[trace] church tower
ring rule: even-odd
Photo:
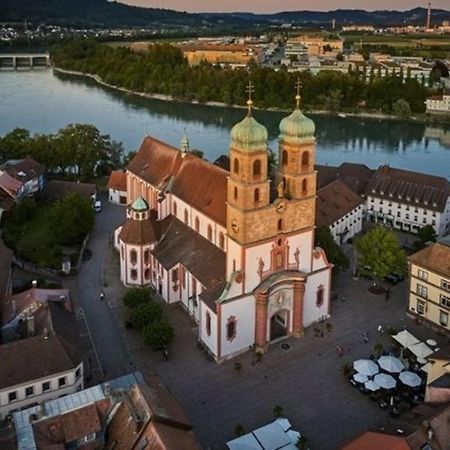
[[[264,233],[261,227],[264,217],[263,211],[270,204],[270,183],[268,179],[268,156],[267,145],[268,133],[266,128],[255,120],[252,115],[252,103],[251,96],[253,87],[250,81],[248,88],[249,95],[247,116],[239,123],[234,126],[231,132],[230,159],[230,175],[228,181],[227,204],[227,226],[228,236],[240,244],[244,245],[264,237]]]

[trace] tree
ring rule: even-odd
[[[417,234],[418,240],[414,242],[413,246],[415,251],[418,251],[426,247],[427,243],[432,242],[436,242],[437,236],[437,235],[433,226],[428,224],[418,229]]]
[[[53,205],[49,213],[49,218],[50,226],[53,231],[55,242],[61,245],[69,245],[80,244],[91,230],[94,224],[95,217],[90,200],[81,196],[76,193],[68,193],[64,198]]]
[[[392,107],[393,113],[397,116],[404,118],[411,116],[411,108],[408,102],[402,98],[394,102]]]
[[[151,323],[161,321],[163,314],[162,306],[152,301],[147,302],[138,304],[131,309],[130,319],[132,323],[134,328],[141,330],[146,326]]]
[[[134,308],[139,305],[150,302],[151,300],[151,291],[147,288],[136,287],[128,289],[122,299],[125,306],[129,308]]]
[[[336,242],[333,237],[330,230],[328,226],[322,226],[317,229],[315,236],[316,245],[322,248],[325,252],[329,261],[334,265],[334,270],[338,273],[339,271],[348,269],[350,265],[350,262],[346,255],[343,252],[341,248]]]
[[[356,241],[356,248],[358,252],[358,264],[360,272],[371,274],[377,281],[394,272],[403,275],[406,271],[406,257],[405,252],[401,248],[394,232],[382,226],[377,226]]]
[[[154,350],[160,350],[164,348],[169,346],[174,340],[175,334],[173,327],[166,321],[160,321],[158,322],[153,322],[145,326],[143,330],[143,334],[144,342],[148,345]]]

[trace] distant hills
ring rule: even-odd
[[[248,26],[264,26],[285,23],[290,23],[306,25],[329,25],[334,18],[338,25],[347,24],[371,24],[382,26],[409,24],[424,24],[427,12],[425,8],[416,8],[406,11],[372,11],[343,9],[325,12],[313,11],[290,11],[271,14],[237,13],[203,13],[197,14],[163,9],[135,7],[108,0],[0,0],[0,22],[20,22],[25,20],[42,23],[67,25],[113,27],[125,26],[140,27],[145,27],[166,25],[200,27],[213,27],[218,25],[243,27]],[[434,9],[432,16],[433,23],[440,23],[444,20],[450,19],[450,12]]]

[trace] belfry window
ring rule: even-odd
[[[233,164],[233,170],[235,174],[239,174],[239,160],[236,158],[235,157]]]
[[[307,180],[305,179],[303,179],[302,184],[302,193],[305,194],[307,193]]]
[[[234,187],[234,200],[237,200],[238,198],[238,191],[237,187]]]
[[[283,221],[284,220],[280,219],[278,221],[277,227],[278,231],[282,231],[283,229]]]
[[[302,155],[302,166],[305,167],[309,166],[309,153],[306,151],[304,151]]]
[[[285,150],[283,150],[282,155],[282,162],[283,166],[287,166],[288,164],[288,152]]]
[[[259,160],[255,160],[253,164],[253,177],[255,178],[259,178],[261,175],[261,161]]]
[[[259,188],[256,188],[254,192],[254,202],[257,203],[260,201],[260,193]]]

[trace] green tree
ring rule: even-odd
[[[393,272],[404,274],[406,271],[406,257],[405,252],[401,248],[394,232],[382,226],[377,226],[360,238],[356,240],[355,244],[358,252],[358,261],[359,271],[363,273],[367,273],[371,275],[377,280],[381,279]]]
[[[329,261],[334,265],[334,269],[337,274],[339,271],[348,269],[350,265],[350,262],[346,255],[343,252],[341,248],[336,242],[333,237],[329,228],[330,227],[323,226],[316,229],[315,237],[316,245],[322,248],[325,252]]]
[[[151,323],[161,321],[163,314],[162,306],[152,301],[148,302],[142,303],[136,305],[131,311],[130,315],[130,319],[132,323],[134,328],[141,330],[146,326]]]
[[[80,244],[91,230],[94,224],[95,217],[90,200],[83,197],[75,193],[68,193],[64,198],[54,204],[49,213],[49,218],[50,226],[53,231],[53,237],[55,242],[61,245],[69,245]]]
[[[155,350],[159,350],[169,346],[173,342],[175,335],[174,329],[168,322],[164,321],[157,322],[153,322],[145,326],[143,330],[143,334],[144,342]]]
[[[426,247],[427,243],[432,242],[436,242],[437,236],[437,235],[433,226],[428,224],[418,229],[417,234],[417,236],[419,239],[415,241],[413,245],[415,251],[418,251]]]
[[[404,118],[411,116],[411,108],[408,102],[402,98],[397,100],[393,103],[392,109],[393,113],[397,116]]]
[[[134,308],[142,304],[149,303],[152,299],[152,294],[151,290],[147,288],[135,287],[136,288],[131,288],[127,290],[122,299],[124,304],[127,308]]]

